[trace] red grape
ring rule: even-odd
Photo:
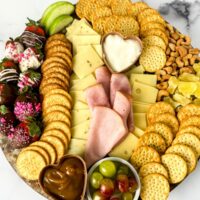
[[[117,174],[117,185],[120,192],[128,192],[129,187],[129,183],[128,176],[123,174],[119,174],[118,176]]]
[[[105,179],[107,178],[103,179],[101,182],[100,189],[101,194],[106,197],[111,197],[114,192],[115,189],[113,181],[110,179]]]

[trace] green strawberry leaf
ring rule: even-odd
[[[1,105],[0,108],[0,112],[4,115],[8,113],[9,112],[8,108],[4,105]]]
[[[38,126],[36,122],[33,121],[29,123],[29,132],[31,137],[33,137],[37,135],[38,136],[42,135],[41,134],[41,131],[39,126]]]

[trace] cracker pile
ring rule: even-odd
[[[138,2],[133,4],[130,0],[80,0],[77,5],[76,7],[76,11],[77,15],[81,18],[85,18],[90,22],[91,22],[94,29],[96,31],[100,34],[103,35],[107,33],[114,32],[118,32],[125,36],[139,36],[139,25],[137,21],[136,17],[140,10],[145,8],[149,6],[146,4],[142,2]]]
[[[147,115],[148,126],[145,131],[144,135],[140,137],[136,146],[136,150],[133,154],[130,160],[139,172],[142,182],[142,188],[141,197],[143,200],[148,199],[167,199],[169,192],[169,184],[177,184],[184,180],[186,176],[195,170],[200,153],[200,105],[189,104],[180,109],[176,116],[174,109],[171,105],[165,102],[158,102],[149,107]],[[159,185],[154,187],[152,182],[158,182],[159,184],[163,183],[162,190]],[[152,177],[153,181],[148,177]]]
[[[71,136],[70,125],[71,127],[71,116],[70,112],[72,107],[72,101],[71,97],[68,92],[70,79],[70,75],[72,68],[72,62],[71,43],[67,40],[63,34],[55,34],[48,39],[45,46],[46,58],[41,68],[43,77],[40,87],[40,93],[42,97],[42,114],[43,118],[44,130],[42,135],[39,141],[33,143],[28,147],[24,148],[19,155],[16,163],[17,169],[20,175],[25,178],[29,180],[37,180],[39,176],[40,172],[46,165],[53,164],[59,161],[60,159],[65,153],[68,148],[70,142]]]

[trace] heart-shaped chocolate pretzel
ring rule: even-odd
[[[85,163],[81,157],[72,155],[67,155],[61,158],[59,163],[55,165],[49,165],[47,166],[41,171],[39,179],[40,184],[45,193],[46,193],[52,197],[56,200],[61,200],[59,199],[68,200],[83,200],[87,185],[87,169]]]
[[[129,37],[123,37],[121,34],[112,32],[108,34],[103,37],[101,42],[102,46],[103,55],[103,59],[106,65],[107,65],[111,72],[118,73],[122,72],[126,70],[135,64],[142,52],[142,44],[141,40],[137,37],[133,36]]]

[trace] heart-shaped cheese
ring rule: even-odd
[[[83,200],[87,185],[87,169],[85,163],[81,157],[77,156],[70,155],[66,155],[60,159],[60,162],[56,165],[49,165],[44,168],[40,174],[40,176],[39,181],[42,188],[47,194],[51,196],[55,199],[72,200]]]
[[[117,33],[109,33],[103,37],[102,42],[103,57],[104,61],[109,68],[112,72],[116,72],[118,73],[126,70],[135,64],[142,52],[142,44],[141,40],[137,37],[133,36],[134,37],[127,37],[125,38],[121,35]]]

